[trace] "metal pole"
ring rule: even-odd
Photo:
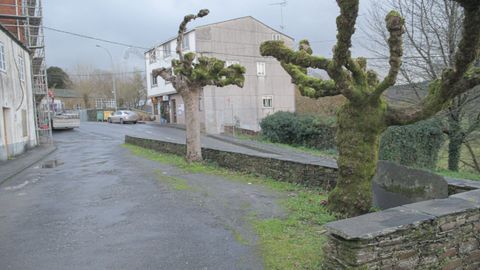
[[[113,86],[114,104],[114,108],[116,112],[118,110],[117,105],[117,99],[116,82],[114,70],[114,63],[113,58],[110,52],[107,48],[103,47],[100,45],[96,45],[96,47],[102,48],[106,51],[110,58],[112,67],[112,80]]]

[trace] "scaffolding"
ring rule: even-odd
[[[41,0],[0,0],[0,23],[6,28],[31,51],[31,58],[33,89],[33,96],[35,104],[37,140],[40,144],[52,144],[52,139],[51,118],[49,106],[42,106],[41,101],[45,99],[47,104],[50,104],[49,99],[45,55],[45,51],[42,4]]]

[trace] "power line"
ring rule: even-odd
[[[99,41],[116,45],[135,48],[146,50],[148,50],[148,48],[143,47],[135,45],[128,44],[120,42],[108,40],[100,38],[90,36],[82,34],[72,32],[58,29],[44,26],[45,29],[52,31],[61,33],[75,36],[83,38],[88,39]]]
[[[127,47],[140,49],[149,50],[149,48],[124,43],[115,41],[108,40],[67,31],[49,27],[44,26],[45,29],[53,31],[71,35],[83,38],[94,40]],[[261,58],[263,56],[242,55],[238,54],[233,54],[214,52],[210,52],[206,51],[204,52],[196,52],[199,53],[206,53],[224,55],[244,57]],[[258,46],[253,44],[223,41],[214,41],[217,43],[222,43],[243,44],[243,46],[236,49],[243,49],[247,46]],[[258,33],[271,33],[269,32],[262,32],[258,31],[242,30],[224,27],[218,27],[221,28],[228,29],[245,32]],[[390,57],[364,57],[365,59],[370,60],[388,60]],[[316,43],[333,42],[337,41],[333,39],[331,40],[326,40],[312,41],[309,43]],[[421,56],[404,56],[403,59],[413,59],[422,58]],[[74,76],[92,76],[94,75],[76,74],[68,74]],[[105,73],[103,74],[93,74],[96,75],[111,75],[112,73]],[[436,55],[430,57],[434,57],[443,57],[438,55],[437,55]],[[113,73],[115,74],[126,74],[124,73]],[[177,52],[172,50],[171,53],[175,53]],[[362,37],[354,39],[364,39]],[[128,72],[131,73],[137,73],[135,72]],[[206,39],[201,41],[207,41]],[[155,49],[158,46],[154,46]],[[234,49],[229,47],[228,49]]]

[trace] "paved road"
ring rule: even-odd
[[[153,124],[122,125],[118,124],[99,123],[91,122],[82,122],[82,128],[78,130],[83,133],[86,129],[89,133],[95,134],[103,138],[112,138],[116,140],[124,140],[125,135],[139,136],[145,138],[158,139],[172,142],[181,143],[185,143],[185,132],[184,130],[168,127],[163,127],[159,125]],[[256,155],[264,155],[265,153],[236,145],[205,136],[202,136],[202,145],[219,149],[230,151],[238,151]]]
[[[76,130],[60,132],[54,135],[58,150],[46,159],[57,162],[57,165],[45,161],[45,169],[40,163],[0,185],[0,269],[233,269],[262,269],[262,261],[256,246],[256,238],[245,218],[253,214],[260,218],[282,216],[282,209],[276,205],[280,195],[259,186],[244,184],[212,176],[186,173],[173,167],[133,156],[129,151],[121,146],[125,134],[137,135],[146,134],[175,141],[180,131],[147,125],[114,125],[90,123],[82,123],[82,127]],[[172,181],[183,180],[186,190],[178,190],[172,187]]]
[[[266,144],[255,141],[243,140],[221,135],[211,136],[202,136],[201,140],[203,146],[220,150],[236,152],[263,157],[274,158],[312,164],[332,168],[337,168],[336,161],[330,158],[316,156],[302,152],[293,150],[289,148],[287,149],[270,144]],[[172,142],[181,143],[185,143],[185,134],[184,130],[168,127],[161,126],[156,124],[147,124],[140,127],[133,125],[126,125],[98,123],[87,122],[82,124],[101,136],[113,136],[121,140],[125,134],[146,138],[163,140]]]

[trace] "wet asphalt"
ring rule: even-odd
[[[283,216],[283,211],[278,205],[278,199],[282,196],[262,187],[220,178],[216,176],[186,173],[174,167],[137,157],[122,146],[125,134],[135,135],[148,134],[181,141],[178,131],[147,125],[116,125],[100,123],[82,123],[81,128],[70,131],[56,132],[54,137],[58,150],[39,163],[0,185],[0,269],[225,269],[263,269],[262,258],[257,245],[257,238],[248,220],[253,216],[261,219]],[[180,178],[188,188],[180,190],[172,187],[172,182]]]

